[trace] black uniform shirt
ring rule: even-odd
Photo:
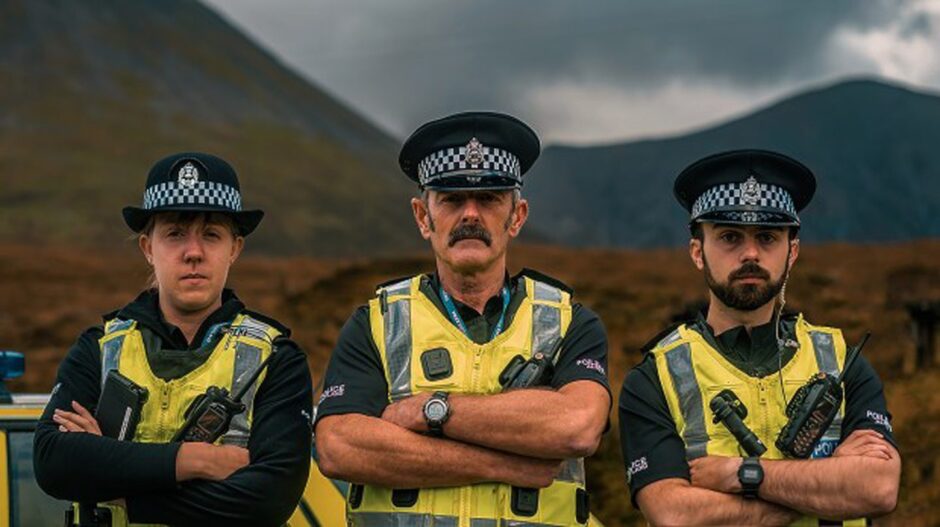
[[[659,380],[655,358],[647,352],[641,363],[630,372],[624,382],[619,402],[619,419],[622,452],[634,506],[637,491],[650,483],[667,478],[679,478],[690,479],[689,467],[686,461],[684,443],[677,431]],[[864,355],[860,355],[845,376],[845,413],[842,425],[842,439],[857,429],[871,429],[877,431],[896,447],[881,381]],[[710,327],[700,318],[690,325],[734,365],[752,377],[760,377],[777,374],[778,364],[777,342],[772,322],[752,328],[749,335],[744,327],[731,328],[715,338]],[[792,337],[795,319],[783,317],[783,338]],[[778,361],[784,366],[793,356],[795,351],[789,349]]]
[[[123,442],[84,433],[60,432],[52,417],[55,408],[70,411],[73,399],[94,413],[101,387],[101,358],[98,340],[103,336],[103,327],[93,327],[83,332],[60,365],[55,387],[35,433],[34,460],[37,480],[44,491],[57,498],[76,501],[103,501],[124,498],[131,522],[182,525],[280,525],[292,512],[308,478],[311,448],[312,385],[304,353],[289,338],[289,330],[265,316],[248,311],[231,291],[224,291],[222,306],[205,320],[190,344],[179,329],[163,320],[155,292],[145,292],[123,309],[104,318],[136,319],[143,335],[150,369],[164,380],[181,377],[205,361],[216,342],[202,342],[211,327],[220,322],[229,322],[242,311],[279,329],[286,337],[276,340],[276,350],[254,400],[252,427],[248,447],[251,463],[223,481],[194,480],[176,483],[175,466],[179,443],[153,444]]]
[[[388,403],[388,388],[380,355],[371,335],[368,306],[360,306],[353,314],[342,329],[325,374],[324,387],[317,410],[317,421],[328,415],[358,413],[379,418]],[[561,354],[550,385],[555,389],[576,380],[594,380],[609,390],[607,375],[607,344],[606,331],[597,315],[579,304],[574,304],[571,323],[565,336]],[[471,339],[479,343],[486,342],[502,311],[502,297],[498,294],[488,300],[483,315],[454,299],[454,303],[470,332]],[[511,299],[507,310],[504,328],[508,327],[525,294],[521,273],[509,280]],[[424,276],[420,289],[446,317],[448,316],[437,294],[438,281],[436,276]]]

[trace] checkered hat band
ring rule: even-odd
[[[467,161],[467,147],[453,147],[438,151],[424,158],[418,165],[418,174],[419,182],[423,185],[443,174],[468,170],[478,170],[486,172],[493,172],[521,181],[521,171],[519,159],[510,152],[497,148],[483,146],[481,149],[482,153],[482,162],[473,165]]]
[[[177,182],[173,181],[156,184],[146,189],[144,193],[143,209],[151,209],[171,206],[188,205],[214,205],[237,212],[241,210],[241,199],[240,192],[231,186],[209,181],[200,181],[189,187],[184,187]]]
[[[715,186],[707,190],[697,199],[693,205],[691,213],[692,218],[696,218],[704,214],[719,210],[740,209],[747,209],[776,210],[796,216],[796,211],[792,197],[786,190],[778,186],[767,184],[758,184],[757,189],[745,191],[742,183],[728,183]]]

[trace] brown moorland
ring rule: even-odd
[[[804,247],[788,288],[788,306],[804,312],[809,320],[843,328],[849,342],[856,342],[867,329],[874,333],[865,353],[883,378],[905,464],[898,510],[884,520],[891,525],[933,525],[940,519],[940,423],[940,367],[917,369],[913,375],[903,374],[904,357],[912,353],[913,345],[907,314],[897,301],[899,295],[892,277],[905,275],[936,276],[940,254],[940,239],[891,245],[830,245]],[[11,384],[13,391],[45,391],[51,389],[57,365],[82,328],[99,323],[101,314],[127,303],[147,281],[148,270],[132,246],[118,251],[2,245],[0,254],[0,348],[26,352],[27,375]],[[512,271],[529,266],[569,283],[576,291],[576,299],[594,309],[605,322],[610,338],[610,378],[615,397],[628,370],[641,359],[639,348],[680,312],[704,298],[703,283],[682,249],[646,251],[610,250],[578,250],[539,246],[514,247],[510,259]],[[268,258],[249,254],[236,264],[231,282],[241,297],[253,308],[279,318],[293,328],[295,338],[307,351],[311,372],[319,379],[339,330],[351,311],[369,297],[376,283],[432,268],[428,255],[376,260],[323,260],[308,258]],[[595,456],[588,461],[590,486],[594,513],[609,526],[642,524],[642,518],[628,503],[614,411],[613,425]],[[937,284],[921,286],[900,296],[937,296]]]

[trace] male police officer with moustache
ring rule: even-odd
[[[892,433],[880,379],[862,355],[849,367],[844,379],[845,403],[809,459],[788,459],[774,441],[788,420],[785,409],[799,387],[820,371],[838,375],[846,363],[846,343],[839,329],[813,325],[800,316],[780,316],[786,280],[799,252],[797,212],[807,205],[815,190],[815,178],[807,167],[788,157],[770,151],[744,150],[708,156],[685,169],[675,181],[675,195],[691,215],[690,257],[708,284],[710,304],[705,316],[668,330],[655,339],[644,359],[626,378],[620,400],[620,421],[623,452],[634,501],[652,524],[786,524],[800,520],[813,525],[864,525],[864,520],[847,520],[889,513],[896,505],[901,464]],[[748,409],[743,422],[767,447],[760,457],[745,457],[742,447],[724,424],[715,420],[709,401],[727,389]]]
[[[509,278],[505,252],[526,221],[529,204],[519,196],[523,175],[539,155],[539,139],[527,125],[505,114],[474,112],[450,116],[421,126],[404,144],[400,157],[401,169],[423,189],[421,197],[412,200],[413,213],[422,236],[430,242],[436,261],[436,273],[395,280],[380,287],[368,306],[359,308],[343,329],[328,367],[315,428],[321,469],[329,476],[352,481],[346,514],[352,526],[418,525],[475,526],[513,523],[520,525],[585,525],[589,518],[582,459],[595,451],[604,430],[611,401],[606,376],[606,333],[596,314],[571,301],[571,290],[557,281],[528,270]],[[543,382],[529,388],[505,389],[523,368],[511,368],[530,360],[548,368]]]

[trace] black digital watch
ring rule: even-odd
[[[764,478],[764,472],[760,463],[760,459],[756,457],[748,457],[743,459],[738,471],[738,479],[742,486],[742,494],[745,499],[757,499],[759,488]]]
[[[449,394],[446,392],[438,391],[433,394],[423,407],[423,413],[431,436],[439,437],[443,437],[443,427],[450,415],[450,408],[447,400]]]

